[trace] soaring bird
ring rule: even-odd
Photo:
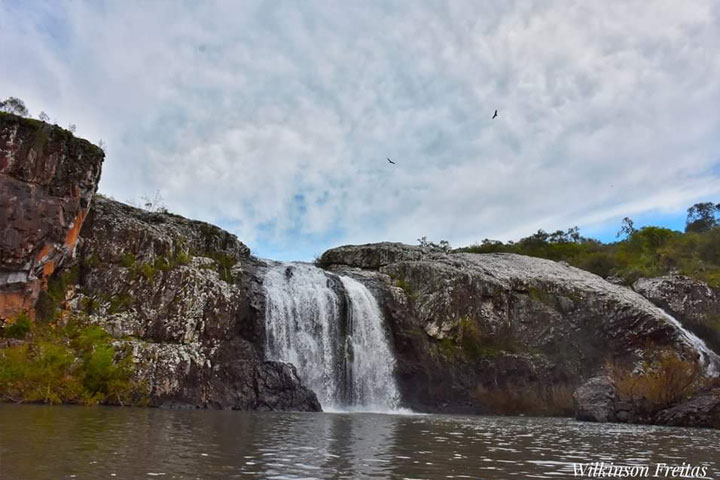
[[[387,158],[387,160],[389,163],[394,165],[396,163],[391,160],[392,159]]]
[[[498,116],[498,112],[496,109],[492,118],[493,119],[494,119]]]

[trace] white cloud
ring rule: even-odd
[[[671,1],[603,2],[412,2],[388,5],[384,2],[315,2],[293,3],[207,2],[197,5],[154,2],[131,5],[126,2],[0,4],[0,59],[5,67],[0,92],[24,98],[34,114],[43,109],[62,124],[77,123],[79,135],[109,143],[101,190],[123,201],[160,190],[172,211],[225,225],[260,253],[304,257],[338,243],[390,240],[413,241],[423,235],[460,245],[487,237],[516,238],[542,227],[549,230],[578,224],[592,226],[653,210],[679,211],[698,199],[711,198],[720,190],[720,108],[720,5],[712,0],[688,3]],[[501,116],[489,119],[496,107]]]

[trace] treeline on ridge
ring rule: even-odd
[[[625,284],[630,284],[640,277],[653,277],[676,272],[704,281],[714,287],[720,287],[720,203],[705,202],[694,205],[688,209],[685,233],[662,227],[651,226],[635,229],[633,221],[626,217],[618,236],[623,238],[617,242],[605,243],[598,240],[581,236],[577,227],[551,233],[542,230],[516,242],[504,242],[486,239],[479,244],[453,250],[453,252],[485,253],[498,252],[514,253],[566,262],[571,265],[604,277],[619,277]]]

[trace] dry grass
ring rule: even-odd
[[[613,382],[620,400],[627,401],[637,405],[643,405],[648,409],[657,411],[668,407],[689,397],[706,384],[699,363],[681,358],[675,351],[668,349],[663,349],[655,355],[654,359],[643,362],[639,368],[633,369],[626,365],[610,362],[606,363],[606,371]]]

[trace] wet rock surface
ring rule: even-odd
[[[712,288],[704,282],[682,275],[669,275],[655,278],[642,278],[633,283],[633,289],[680,320],[684,326],[701,338],[716,352],[720,352],[720,290]]]
[[[397,252],[402,248],[394,243],[392,247],[394,261],[377,261],[371,246],[345,247],[325,253],[320,260],[333,259],[334,265],[323,264],[330,270],[350,275],[363,282],[380,298],[391,330],[398,363],[397,373],[404,400],[409,407],[424,411],[572,414],[574,407],[572,393],[587,380],[601,374],[606,360],[636,362],[662,347],[671,348],[692,361],[700,361],[697,346],[658,308],[639,294],[625,287],[612,284],[593,274],[552,261],[512,254],[451,254],[419,251],[417,247],[408,247],[408,255]],[[387,244],[379,244],[380,252],[387,252]],[[381,264],[376,270],[367,267]]]

